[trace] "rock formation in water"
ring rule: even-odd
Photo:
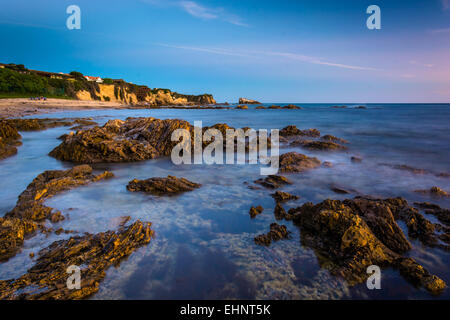
[[[85,165],[81,165],[68,170],[60,170],[46,171],[35,178],[21,194],[18,199],[16,206],[2,218],[0,218],[0,261],[5,261],[13,256],[19,251],[23,244],[24,239],[31,236],[37,229],[46,230],[45,224],[45,220],[56,222],[60,221],[65,218],[60,213],[43,204],[45,200],[55,195],[73,188],[108,178],[113,176],[111,172],[106,171],[99,175],[93,175],[91,166]]]
[[[99,282],[103,280],[106,275],[105,271],[111,266],[116,266],[138,248],[149,243],[153,235],[150,223],[144,223],[138,220],[127,228],[122,227],[117,231],[108,231],[93,235],[88,234],[54,242],[48,247],[40,251],[35,265],[29,269],[27,273],[15,280],[0,280],[0,299],[17,299],[42,300],[51,299],[62,300],[87,298],[99,290]],[[71,289],[67,286],[69,266],[76,266],[80,268],[80,289]]]
[[[261,178],[253,182],[259,184],[267,188],[274,189],[280,188],[282,185],[291,184],[293,183],[287,178],[283,176],[277,175],[270,175],[265,178]]]
[[[245,105],[246,104],[261,104],[261,103],[255,100],[248,99],[244,98],[239,98],[239,104]]]
[[[413,259],[403,255],[412,248],[396,221],[400,220],[406,222],[410,237],[419,239],[426,244],[439,245],[429,239],[439,236],[432,225],[415,209],[409,206],[406,201],[400,198],[382,200],[358,197],[352,200],[327,200],[316,205],[307,203],[300,207],[288,210],[287,219],[292,221],[300,228],[301,244],[313,248],[320,259],[319,262],[333,274],[345,278],[351,285],[363,282],[368,276],[366,269],[371,265],[376,265],[380,267],[393,267],[399,270],[404,277],[416,285],[423,287],[433,294],[440,294],[446,287],[445,282],[436,276],[432,275]]]
[[[301,173],[318,167],[321,165],[321,161],[314,157],[309,157],[305,155],[294,152],[290,152],[281,155],[279,161],[279,171],[287,173]]]
[[[255,243],[258,245],[269,246],[272,242],[273,241],[278,241],[284,239],[288,239],[290,235],[290,233],[287,229],[287,227],[283,225],[279,225],[276,223],[272,223],[270,226],[270,231],[266,234],[259,235],[254,238]]]
[[[262,213],[264,209],[263,207],[259,205],[260,206],[254,207],[252,206],[249,211],[249,216],[250,214],[251,219],[253,219],[258,215]]]
[[[202,185],[190,181],[184,178],[178,178],[170,175],[165,178],[156,177],[143,180],[139,180],[135,179],[129,182],[127,186],[127,190],[133,192],[142,192],[149,193],[155,195],[172,195],[195,190]]]

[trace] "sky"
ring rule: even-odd
[[[212,93],[218,102],[236,102],[240,96],[264,102],[293,103],[429,103],[450,102],[450,0],[369,0],[276,1],[252,0],[89,0],[0,0],[0,62],[22,64],[31,69],[59,72],[79,71],[86,75],[123,79],[154,88],[167,88],[185,94]],[[81,11],[81,30],[70,30],[65,26],[69,15],[65,12],[69,5],[78,5]],[[379,6],[381,13],[381,30],[368,30],[366,22],[370,15],[365,10],[371,5]]]

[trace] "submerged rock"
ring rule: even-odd
[[[264,178],[262,178],[255,181],[254,182],[263,186],[267,188],[276,189],[284,185],[288,184],[292,184],[292,182],[287,178],[283,176],[277,175],[270,175],[263,179]]]
[[[116,266],[138,248],[150,242],[153,232],[150,228],[151,224],[138,221],[126,228],[122,228],[115,232],[111,231],[104,232],[94,235],[89,234],[55,242],[48,247],[40,251],[35,265],[29,269],[26,274],[15,280],[0,280],[0,299],[56,299],[61,300],[86,298],[99,290],[99,282],[103,280],[106,275],[105,271],[112,265]],[[70,266],[78,266],[81,270],[81,289],[69,289],[66,284],[69,276],[68,271]]]
[[[307,149],[312,150],[345,150],[348,148],[347,147],[334,142],[329,141],[307,140],[306,140],[301,139],[293,141],[290,145],[291,146],[300,146]]]
[[[348,141],[344,139],[336,137],[332,135],[326,135],[321,137],[322,140],[337,143],[348,143]]]
[[[437,197],[448,197],[450,196],[448,192],[445,191],[438,187],[434,186],[435,187],[432,187],[428,190],[415,190],[415,192],[419,193],[426,194]]]
[[[290,152],[281,155],[279,161],[279,168],[280,172],[288,172],[299,173],[307,171],[318,167],[321,165],[321,161],[314,157],[309,157],[305,155],[294,152]]]
[[[252,206],[249,211],[249,214],[252,219],[256,217],[258,215],[262,213],[264,209],[263,208],[263,207],[259,205],[260,206],[254,207]]]
[[[419,208],[424,209],[426,214],[430,214],[433,215],[438,218],[439,221],[444,224],[448,227],[450,227],[450,210],[448,209],[442,208],[438,205],[429,203],[430,202],[416,202],[413,204],[419,207]]]
[[[351,157],[351,162],[356,163],[360,163],[362,162],[362,158],[354,156]]]
[[[107,171],[98,175],[93,175],[91,166],[85,165],[81,165],[68,170],[60,170],[46,171],[35,178],[21,194],[18,199],[16,206],[1,219],[0,224],[0,261],[5,261],[12,257],[19,251],[23,244],[24,239],[31,236],[38,229],[45,230],[44,222],[45,218],[53,222],[57,222],[64,219],[60,212],[54,212],[52,208],[43,204],[45,200],[57,194],[73,188],[113,176],[113,174]]]
[[[143,192],[152,194],[157,195],[170,195],[177,194],[189,191],[192,191],[197,188],[201,187],[201,185],[190,181],[184,178],[178,178],[170,175],[165,178],[156,177],[145,180],[139,180],[135,179],[129,182],[127,186],[127,190],[133,192]]]
[[[274,215],[276,219],[276,220],[280,220],[284,219],[289,220],[290,216],[287,213],[283,207],[280,202],[277,202],[275,207],[274,210]]]
[[[275,200],[277,202],[282,202],[299,199],[299,196],[293,195],[289,193],[280,191],[276,191],[275,193],[271,195]]]
[[[254,240],[257,245],[261,245],[268,246],[270,245],[272,241],[276,241],[289,238],[290,233],[287,229],[287,227],[283,225],[279,225],[276,223],[272,223],[270,226],[270,231],[266,234],[258,235],[258,236],[254,238]]]
[[[309,203],[294,209],[290,209],[288,215],[300,229],[301,241],[303,245],[313,248],[320,259],[319,262],[333,274],[344,278],[352,285],[365,281],[368,276],[366,270],[371,265],[386,267],[391,266],[398,269],[405,278],[414,283],[423,287],[433,294],[440,294],[446,287],[445,282],[428,272],[413,259],[405,257],[402,255],[412,247],[397,224],[395,219],[401,219],[405,204],[403,199],[396,199],[376,200],[358,197],[353,200],[338,201],[334,200],[327,200],[316,205]]]

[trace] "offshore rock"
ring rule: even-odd
[[[201,185],[190,181],[184,178],[178,178],[170,175],[165,178],[156,177],[145,180],[139,180],[135,179],[129,182],[127,186],[127,190],[133,192],[142,192],[149,193],[155,195],[172,195],[190,191],[192,191],[197,188],[201,187]]]
[[[292,200],[296,200],[299,199],[299,196],[293,195],[289,193],[280,191],[276,191],[275,193],[271,195],[275,200],[277,202],[284,202]]]
[[[252,206],[249,211],[249,216],[250,214],[251,219],[253,219],[258,215],[262,213],[264,209],[263,208],[263,207],[259,205],[260,206],[254,207]]]
[[[255,100],[248,99],[244,98],[239,98],[239,104],[261,104],[261,103]]]
[[[261,178],[255,181],[254,182],[263,186],[267,188],[274,189],[280,188],[282,185],[291,184],[293,183],[287,178],[283,176],[277,175],[270,175],[265,178]]]
[[[294,125],[290,125],[280,130],[279,135],[283,137],[301,136],[314,137],[320,137],[320,131],[314,128],[312,129],[301,130],[299,129]]]

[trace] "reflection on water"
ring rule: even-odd
[[[208,165],[175,166],[167,159],[157,159],[137,163],[123,164],[104,164],[93,166],[97,170],[112,170],[116,178],[81,187],[49,199],[45,204],[58,209],[69,218],[56,225],[72,230],[95,233],[117,228],[119,218],[125,216],[152,222],[156,237],[149,245],[138,250],[118,267],[109,269],[106,277],[94,299],[221,299],[225,298],[264,299],[431,298],[428,294],[411,286],[393,270],[383,270],[382,291],[368,291],[364,284],[352,288],[320,267],[312,250],[299,246],[299,231],[289,222],[283,222],[293,234],[291,239],[274,243],[268,248],[256,246],[252,241],[255,235],[268,231],[270,223],[275,220],[273,215],[274,203],[269,190],[250,190],[247,184],[259,178],[259,167],[254,165]],[[223,122],[236,127],[250,126],[255,129],[281,128],[291,123],[301,128],[317,128],[324,134],[332,134],[350,141],[349,150],[345,152],[313,152],[297,149],[284,149],[279,152],[295,150],[333,163],[333,168],[320,168],[304,174],[289,175],[293,183],[281,190],[299,195],[301,199],[285,204],[286,209],[311,201],[315,203],[327,198],[342,199],[362,194],[384,197],[401,196],[410,201],[430,201],[450,208],[450,199],[434,199],[412,192],[417,189],[426,189],[435,185],[450,191],[450,179],[430,174],[418,175],[384,166],[379,163],[404,164],[438,173],[450,171],[448,160],[450,153],[448,146],[450,110],[449,105],[369,105],[367,110],[331,109],[326,105],[307,105],[301,110],[100,110],[49,114],[41,117],[92,117],[100,123],[117,118],[124,119],[129,116],[152,116],[158,118],[181,118],[189,121],[202,120],[205,126]],[[14,206],[18,196],[36,175],[45,170],[66,168],[72,166],[47,156],[48,152],[61,142],[56,138],[70,129],[56,128],[40,132],[22,133],[24,145],[19,148],[18,155],[0,162],[0,179],[4,186],[0,194],[0,213],[6,212]],[[173,197],[162,197],[128,192],[125,188],[129,180],[168,176],[168,174],[186,178],[203,185],[200,189]],[[20,276],[34,263],[28,255],[58,239],[67,238],[71,235],[53,235],[47,237],[40,235],[26,241],[23,251],[8,262],[0,265],[0,280]],[[413,240],[414,249],[409,253],[428,269],[450,283],[449,254],[441,251],[422,247]],[[253,205],[262,205],[265,211],[254,220],[249,219],[248,210]],[[348,195],[337,194],[329,189],[334,185],[354,192]],[[356,164],[349,160],[353,154],[362,157],[364,162]],[[450,298],[448,290],[440,298]]]

